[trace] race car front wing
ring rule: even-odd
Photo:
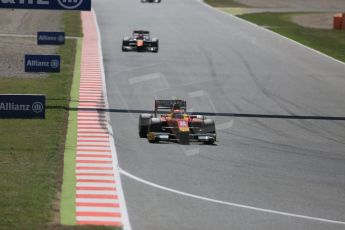
[[[211,143],[213,144],[216,140],[216,134],[213,133],[201,134],[183,133],[179,133],[180,136],[175,135],[170,133],[158,132],[149,132],[147,136],[147,138],[149,141],[150,142],[169,141],[180,141],[181,143],[182,136],[188,138],[188,141],[202,142],[207,143]]]

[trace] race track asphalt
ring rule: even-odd
[[[101,33],[109,104],[112,123],[120,166],[125,171],[145,180],[180,191],[214,199],[253,207],[345,222],[345,119],[341,120],[345,115],[345,65],[256,26],[209,8],[195,0],[163,0],[161,4],[141,4],[139,0],[97,0],[92,3],[97,15]],[[133,230],[197,229],[238,230],[306,230],[345,229],[345,225],[264,212],[201,200],[165,191],[121,175],[131,223]],[[212,116],[217,125],[218,143],[212,146],[194,144],[185,147],[175,143],[163,144],[150,144],[144,139],[138,137],[138,119],[140,110],[153,110],[154,99],[171,99],[175,97],[186,100],[189,111],[220,113],[224,116]],[[122,38],[129,35],[136,29],[150,30],[152,36],[160,39],[160,50],[158,54],[148,53],[121,53]],[[307,116],[312,119],[300,119],[294,116]]]

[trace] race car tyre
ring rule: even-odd
[[[215,139],[212,139],[208,141],[204,141],[204,144],[211,145],[213,145],[215,141]]]
[[[152,38],[152,47],[157,48],[151,52],[158,53],[159,47],[159,40],[156,38]]]
[[[129,38],[127,37],[125,37],[122,42],[122,50],[123,52],[127,52],[128,50],[124,47],[129,46]]]
[[[156,50],[152,51],[155,53],[158,53],[159,50],[158,43],[157,41],[157,46]]]
[[[140,114],[139,119],[139,135],[141,138],[145,138],[147,137],[149,122],[152,117],[152,115],[150,114]]]
[[[149,132],[163,132],[162,126],[162,122],[161,122],[160,118],[150,118],[149,122],[148,131]]]
[[[205,119],[204,122],[204,132],[207,133],[216,133],[215,123],[214,120],[210,119]]]
[[[160,141],[153,139],[155,140],[152,140],[148,139],[149,143],[158,143]]]
[[[158,46],[156,49],[151,52],[155,53],[158,53]]]
[[[210,134],[214,134],[214,138],[204,142],[206,144],[214,144],[214,143],[216,140],[216,131],[215,124],[214,120],[210,119],[205,119],[204,122],[204,132]]]
[[[192,133],[195,134],[202,133],[204,129],[203,127],[204,125],[204,120],[206,120],[206,117],[202,115],[196,115],[196,117],[192,120],[190,125]]]
[[[194,120],[190,123],[190,127],[191,133],[195,134],[202,133],[203,131],[203,125],[202,121],[198,120]]]
[[[150,118],[149,122],[148,131],[147,129],[148,135],[148,139],[149,143],[157,143],[160,141],[156,138],[154,138],[154,133],[161,132],[163,132],[162,125],[162,123],[160,119],[158,118]]]

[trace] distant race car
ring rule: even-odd
[[[142,3],[148,3],[146,2],[153,3],[159,3],[162,1],[160,0],[141,0]]]
[[[156,38],[150,38],[150,32],[148,31],[141,30],[137,30],[133,32],[133,36],[131,37],[126,37],[123,39],[122,46],[122,51],[124,52],[129,51],[148,52],[152,52],[157,53],[159,48],[159,40]]]
[[[216,130],[214,121],[201,115],[190,115],[186,113],[186,101],[182,100],[155,100],[155,110],[154,114],[140,114],[139,121],[139,136],[142,138],[147,138],[150,143],[156,143],[160,141],[175,141],[186,145],[193,141],[202,142],[206,144],[213,144],[216,140]],[[163,109],[168,109],[171,111],[166,114],[161,115],[158,118],[158,113]]]

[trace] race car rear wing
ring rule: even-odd
[[[172,110],[174,106],[179,107],[179,109],[182,109],[186,111],[186,101],[184,100],[155,100],[155,117],[157,117],[158,112],[162,110],[167,110],[171,111]]]
[[[150,34],[150,32],[149,31],[141,30],[134,30],[133,33],[136,34]]]
[[[136,37],[140,34],[144,35],[144,36],[149,38],[150,36],[150,32],[149,31],[145,31],[135,30],[137,31],[133,31],[133,37]]]

